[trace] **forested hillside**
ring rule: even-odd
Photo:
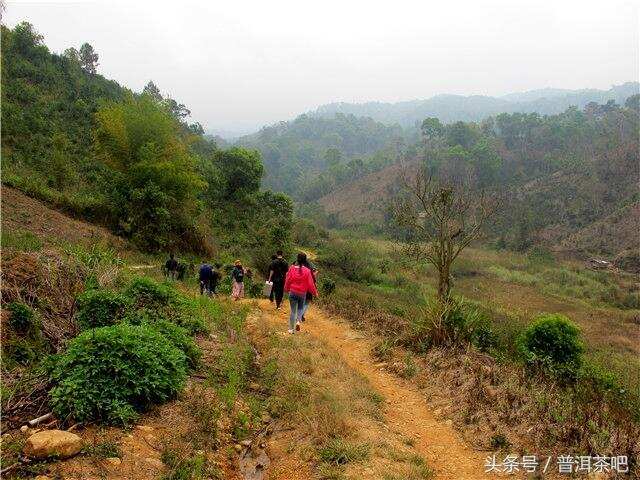
[[[639,165],[638,148],[638,94],[626,100],[625,106],[609,103],[604,105],[590,104],[583,110],[572,108],[558,115],[542,116],[535,114],[501,114],[479,123],[458,122],[446,126],[433,117],[425,120],[422,126],[423,137],[421,142],[405,150],[403,161],[412,168],[424,164],[436,177],[469,174],[472,182],[469,187],[499,192],[505,199],[492,235],[499,244],[523,251],[537,243],[584,252],[597,252],[613,256],[633,247],[634,237],[627,234],[638,224],[637,211],[637,182]],[[395,165],[365,177],[322,198],[320,202],[339,224],[381,225],[389,200],[399,189],[399,167]],[[630,215],[621,215],[620,211],[628,211]]]
[[[638,93],[639,89],[638,81],[611,87],[608,91],[593,89],[575,90],[543,89],[520,93],[509,94],[501,97],[495,97],[476,95],[469,96],[455,95],[438,95],[425,100],[417,100],[394,103],[370,102],[360,104],[342,103],[334,103],[321,106],[309,115],[330,118],[339,113],[370,117],[384,124],[399,124],[405,127],[413,127],[427,117],[436,117],[445,123],[460,121],[480,121],[488,117],[503,113],[521,113],[558,114],[572,106],[582,109],[590,102],[604,104],[611,100],[621,105],[628,97]]]
[[[203,128],[197,123],[188,123],[189,111],[186,106],[162,94],[154,82],[149,82],[142,93],[135,93],[98,74],[98,55],[88,43],[79,49],[69,48],[61,55],[50,52],[31,24],[21,23],[12,30],[2,26],[2,127],[3,181],[74,215],[105,225],[116,233],[129,238],[145,251],[178,249],[206,252],[221,248],[240,248],[247,245],[260,245],[272,235],[278,244],[287,244],[292,205],[285,195],[259,190],[264,169],[259,152],[240,148],[220,150],[214,141],[203,136]]]
[[[361,118],[350,115],[337,114],[328,118],[320,118],[307,115],[302,115],[290,122],[283,122],[263,128],[255,134],[243,137],[237,142],[241,145],[259,149],[264,159],[266,170],[265,182],[269,187],[295,195],[299,199],[307,201],[318,198],[334,188],[371,171],[379,169],[393,161],[397,151],[411,135],[398,126],[386,126],[369,118]]]

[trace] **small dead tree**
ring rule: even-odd
[[[483,228],[496,209],[497,200],[474,188],[470,178],[465,181],[460,179],[434,180],[425,169],[418,169],[415,173],[409,174],[405,171],[402,177],[406,195],[396,200],[392,208],[394,219],[401,230],[404,252],[419,261],[425,260],[436,268],[438,275],[438,299],[442,305],[449,303],[451,291],[451,267],[462,251],[474,241],[482,237]]]

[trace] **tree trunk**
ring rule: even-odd
[[[447,303],[450,298],[450,275],[448,266],[444,266],[439,270],[438,299],[443,303]]]

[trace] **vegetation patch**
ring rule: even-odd
[[[131,423],[139,413],[153,404],[161,403],[175,396],[182,387],[186,378],[187,360],[185,354],[156,330],[148,326],[133,326],[126,323],[87,330],[71,341],[67,350],[53,359],[49,376],[55,385],[50,394],[54,412],[61,418],[73,417],[77,421],[97,420],[124,425]]]
[[[518,340],[518,348],[525,362],[530,368],[547,371],[558,377],[568,380],[574,380],[583,361],[584,346],[580,338],[580,330],[567,317],[557,314],[539,316],[534,323],[524,330]]]

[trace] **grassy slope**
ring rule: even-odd
[[[347,478],[378,478],[423,480],[431,478],[431,471],[409,443],[390,435],[382,421],[381,406],[384,399],[375,392],[363,377],[349,367],[322,343],[308,337],[282,338],[282,329],[253,316],[249,317],[249,330],[244,320],[254,305],[200,298],[199,305],[210,332],[198,336],[196,340],[203,352],[202,364],[191,376],[186,389],[176,400],[154,407],[140,417],[137,427],[130,430],[97,425],[79,426],[75,431],[86,441],[82,455],[62,462],[36,462],[13,470],[14,479],[43,473],[58,478],[156,478],[171,479],[184,478],[239,479],[237,450],[243,455],[249,449],[239,443],[251,441],[249,458],[262,452],[261,444],[265,441],[272,464],[270,478],[294,479]],[[159,263],[159,259],[133,251],[130,246],[104,229],[71,218],[14,190],[5,189],[3,201],[3,249],[7,258],[20,252],[30,252],[35,258],[48,252],[73,256],[105,249],[118,257],[117,269],[127,278],[145,274],[160,281],[159,268],[139,268]],[[20,432],[17,428],[26,418],[3,431],[3,466],[14,463],[26,439],[33,431]],[[197,287],[194,278],[175,285],[186,294],[196,295]]]
[[[489,310],[497,323],[507,329],[514,324],[525,325],[539,314],[554,312],[565,314],[580,326],[587,341],[589,355],[620,375],[635,388],[640,388],[640,310],[618,308],[615,304],[625,301],[637,303],[638,290],[635,276],[623,273],[589,270],[581,262],[561,261],[550,263],[532,261],[519,253],[472,248],[463,252],[454,268],[454,292],[476,302],[484,309]],[[378,276],[381,281],[369,284],[346,282],[336,289],[336,295],[350,295],[354,291],[359,293],[370,305],[407,320],[421,312],[427,298],[435,293],[436,281],[435,272],[429,267],[405,267]],[[385,241],[370,241],[378,259],[395,257],[395,245]]]
[[[640,225],[640,208],[638,202],[630,200],[616,211],[580,228],[573,228],[569,225],[560,223],[547,226],[537,234],[540,241],[550,246],[554,251],[573,253],[601,252],[613,259],[616,255],[626,250],[637,250],[639,246],[637,232]],[[404,170],[410,178],[415,168],[415,164],[407,164],[404,168],[397,164],[393,164],[379,171],[366,175],[323,196],[318,202],[328,214],[336,215],[341,224],[348,227],[371,225],[381,226],[389,200],[399,188]],[[537,180],[517,188],[516,192],[524,197],[518,201],[532,202],[534,198],[542,197],[557,198],[558,203],[566,201],[560,193],[573,184],[589,184],[589,179],[580,175],[557,173]]]

